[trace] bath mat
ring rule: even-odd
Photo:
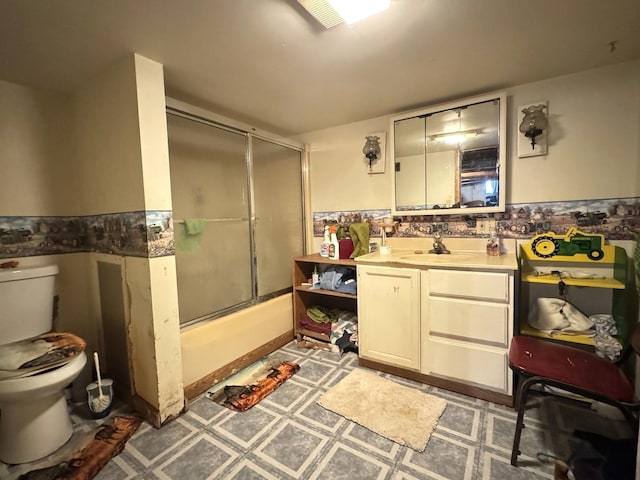
[[[405,445],[419,452],[423,451],[446,406],[446,402],[442,399],[399,384],[363,370],[355,369],[317,400],[319,405],[401,445]]]
[[[243,412],[251,408],[271,393],[297,372],[301,368],[298,364],[288,361],[279,362],[275,364],[268,360],[261,360],[221,384],[214,387],[207,392],[205,396],[219,404],[237,412]],[[258,380],[240,384],[242,378],[256,379],[258,376]]]
[[[39,465],[25,473],[19,472],[20,466],[16,466],[9,475],[9,479],[30,480],[92,480],[108,462],[112,458],[116,456],[123,450],[126,443],[142,423],[142,418],[135,416],[114,416],[111,421],[100,426],[95,433],[80,440],[82,447],[70,458],[62,461],[58,460],[52,465],[51,461],[38,462]]]

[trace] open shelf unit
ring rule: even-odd
[[[299,341],[305,336],[328,342],[331,340],[328,335],[304,328],[300,323],[302,316],[306,314],[307,308],[314,305],[321,305],[328,308],[336,308],[357,313],[357,296],[330,290],[320,289],[311,289],[310,280],[315,267],[321,270],[328,265],[342,265],[356,268],[355,260],[349,259],[332,260],[324,257],[317,253],[294,259],[293,266],[293,297],[294,333]]]
[[[557,297],[559,293],[559,283],[561,279],[566,286],[570,302],[588,316],[598,313],[611,314],[614,318],[618,334],[617,339],[622,345],[626,341],[632,316],[632,307],[629,296],[633,286],[627,253],[622,247],[611,245],[604,245],[604,238],[600,235],[584,234],[578,231],[577,235],[583,235],[587,238],[600,237],[601,244],[597,249],[597,253],[585,252],[566,254],[553,254],[558,250],[557,245],[565,240],[552,233],[538,235],[529,243],[521,245],[519,253],[520,275],[520,288],[519,329],[522,334],[577,344],[591,350],[594,349],[594,338],[582,335],[560,334],[549,334],[538,330],[530,326],[527,321],[530,307],[535,299],[542,296]],[[536,245],[536,239],[546,234],[548,239],[548,255],[544,254],[545,250]]]

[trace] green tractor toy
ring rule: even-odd
[[[602,234],[589,234],[579,231],[576,227],[572,227],[564,236],[549,232],[540,234],[533,237],[531,243],[531,249],[534,254],[541,258],[550,258],[554,256],[573,256],[577,254],[586,254],[589,259],[594,260],[601,260],[604,256],[603,246],[605,242]]]

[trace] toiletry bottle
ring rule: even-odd
[[[336,230],[336,226],[330,226],[330,237],[329,254],[329,258],[335,260],[339,259],[339,243],[337,239]]]
[[[487,255],[492,256],[498,256],[500,253],[500,248],[497,233],[495,230],[490,233],[490,237],[487,243]]]
[[[330,239],[329,226],[325,224],[324,231],[324,238],[321,244],[320,245],[320,253],[321,257],[329,257],[329,251]]]
[[[317,265],[315,265],[314,268],[314,270],[312,274],[312,286],[317,286],[315,285],[319,284],[319,274]]]

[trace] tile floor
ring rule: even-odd
[[[317,405],[317,398],[358,365],[357,355],[350,353],[340,355],[318,350],[298,349],[293,342],[272,354],[301,364],[301,370],[273,393],[246,413],[235,413],[202,396],[192,401],[184,415],[157,431],[145,422],[129,441],[121,454],[110,461],[95,478],[99,480],[156,479],[235,479],[239,480],[276,479],[367,479],[419,480],[424,479],[456,480],[503,479],[553,479],[553,461],[536,459],[536,453],[547,453],[562,458],[568,457],[575,442],[571,435],[575,428],[607,433],[615,438],[629,435],[627,425],[593,413],[572,402],[554,401],[540,398],[526,416],[518,468],[510,466],[510,454],[516,415],[510,408],[383,374],[387,378],[446,399],[447,406],[424,452],[420,453],[381,437]],[[94,429],[100,421],[86,420],[85,409],[77,406],[72,415],[78,434]],[[0,478],[10,478],[12,469],[0,463]]]

